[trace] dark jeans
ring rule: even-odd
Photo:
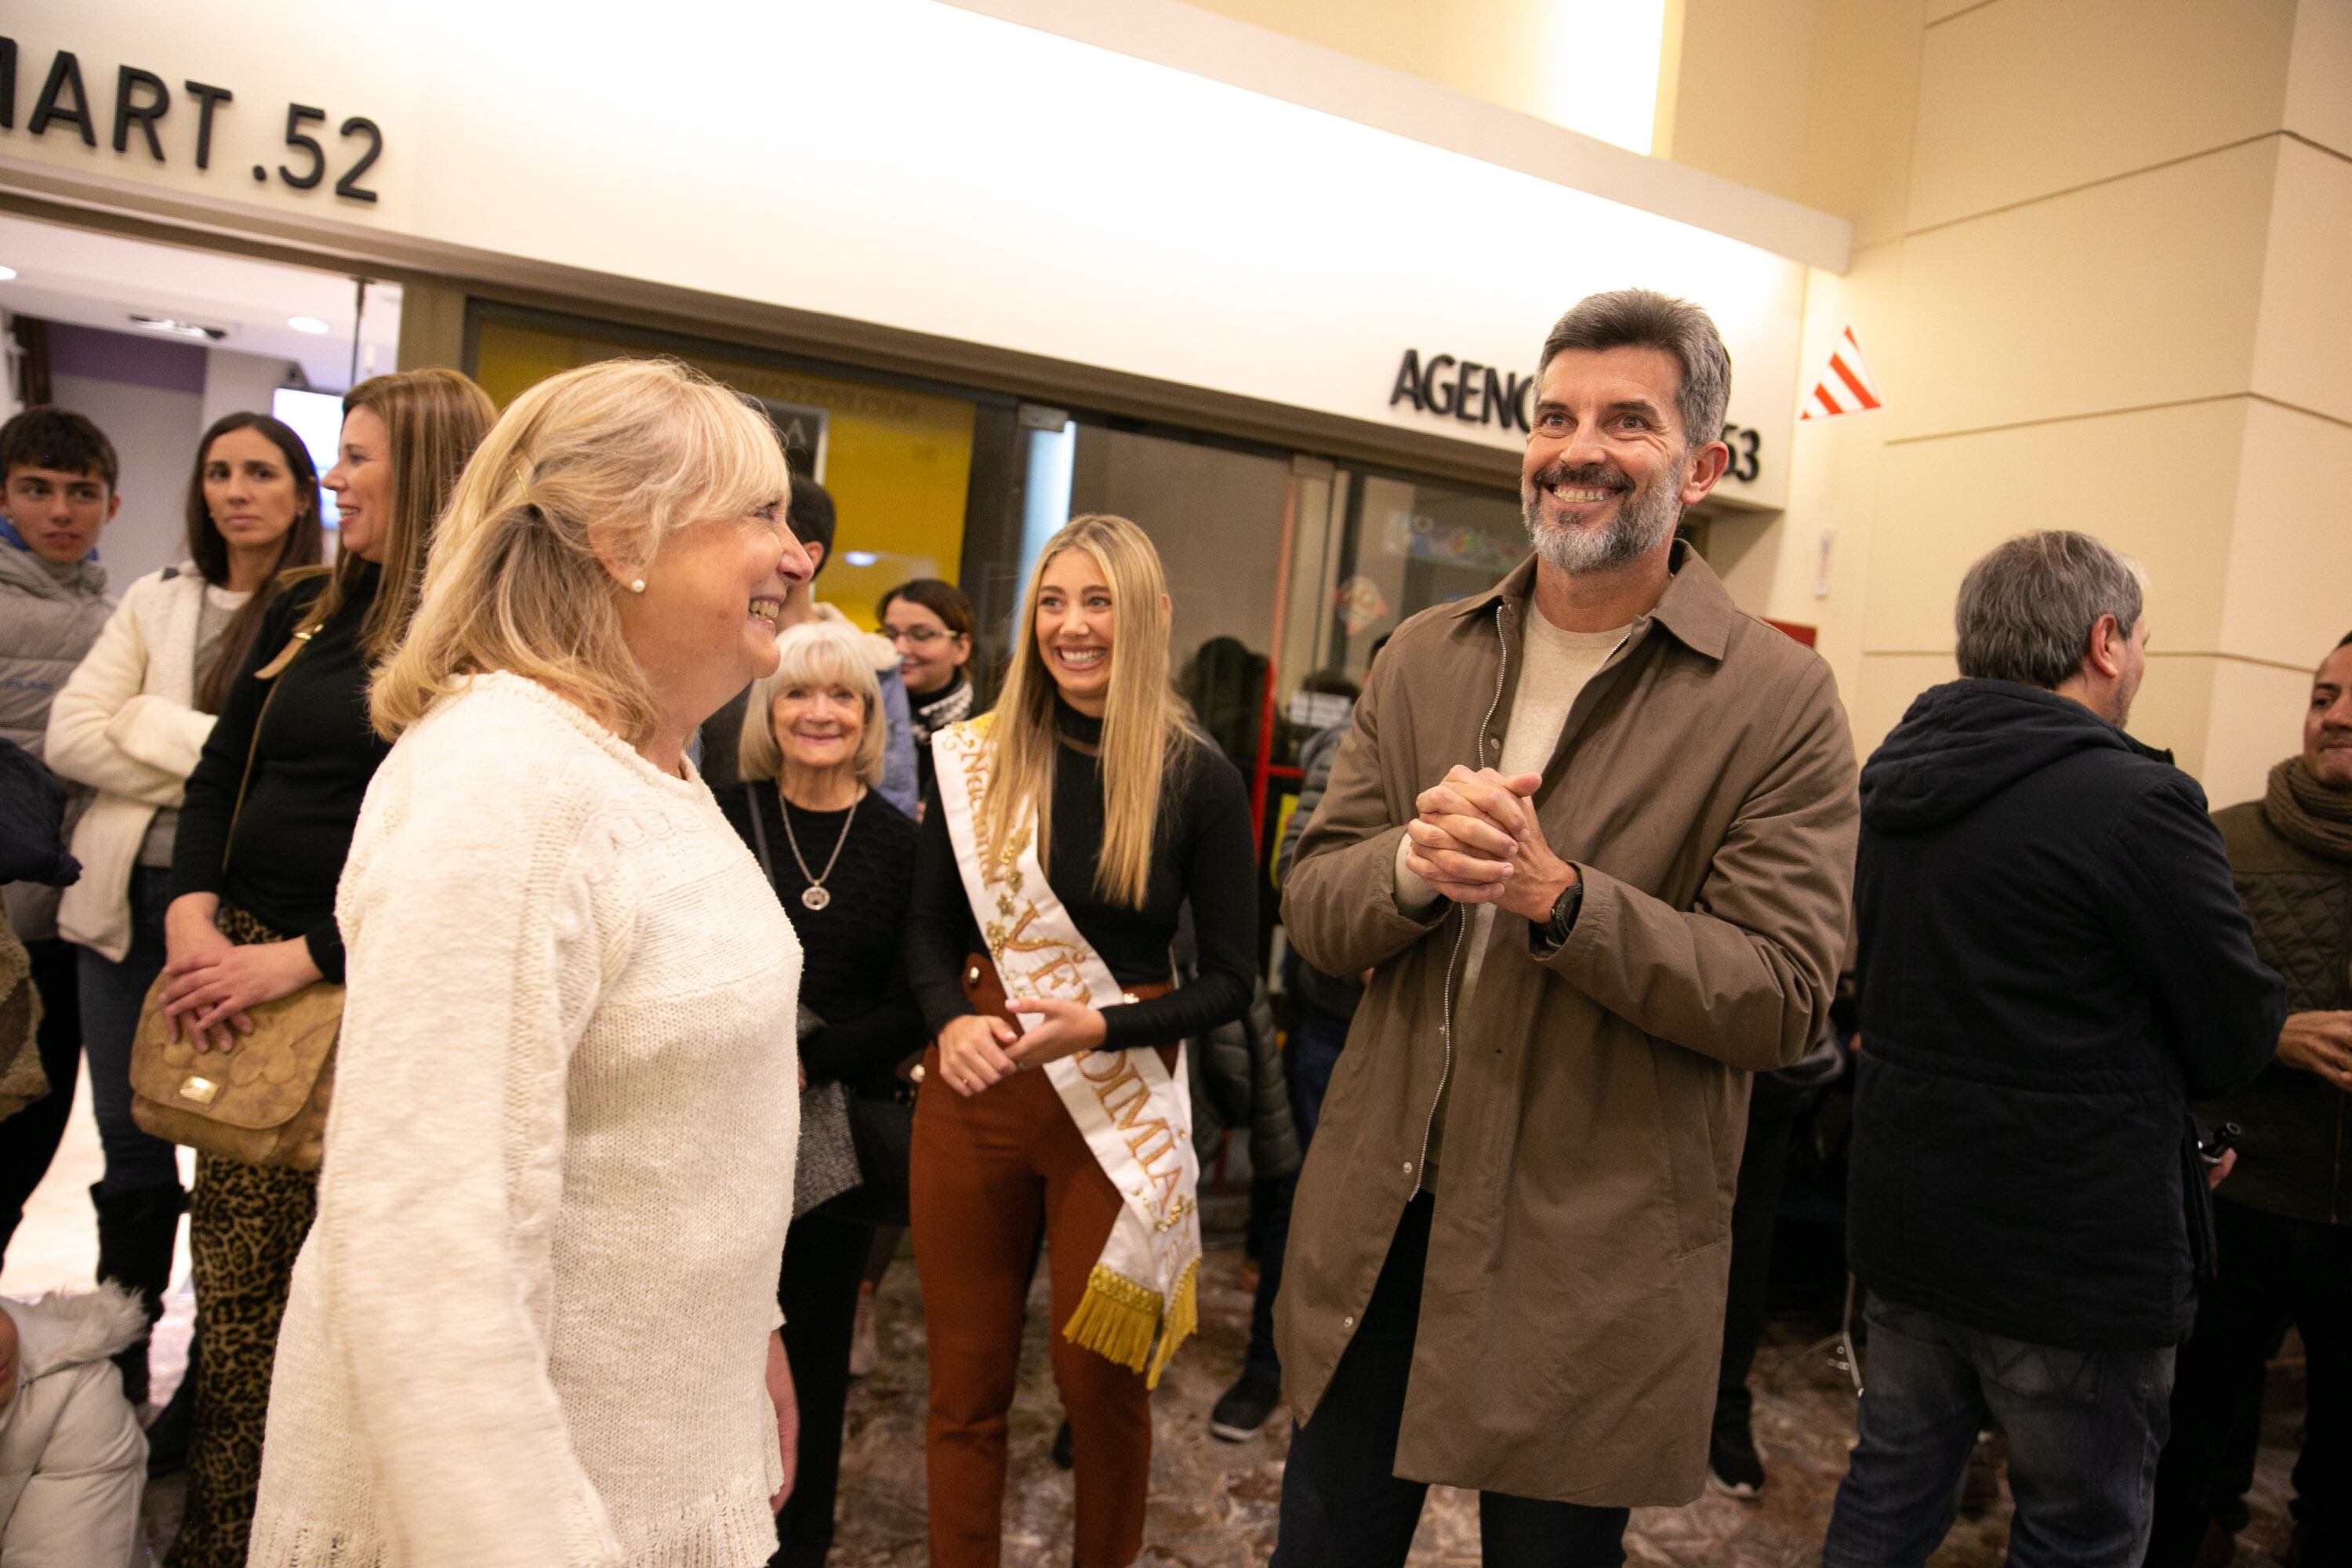
[[[1422,1510],[1427,1485],[1397,1478],[1393,1470],[1416,1331],[1433,1201],[1426,1193],[1414,1198],[1404,1212],[1369,1305],[1312,1418],[1295,1432],[1284,1476],[1276,1568],[1374,1568],[1404,1564]],[[1559,1568],[1621,1565],[1628,1510],[1480,1493],[1482,1561],[1489,1568]]]
[[[1737,1179],[1724,1342],[1714,1420],[1715,1430],[1748,1436],[1753,1397],[1747,1382],[1765,1320],[1773,1238],[1792,1127],[1807,1098],[1806,1091],[1790,1089],[1767,1073],[1753,1079],[1743,1153]]]
[[[1295,1004],[1293,1026],[1286,1053],[1285,1068],[1302,1158],[1311,1142],[1332,1072],[1346,1038],[1349,1021],[1301,1002]],[[1265,1211],[1260,1242],[1260,1272],[1255,1298],[1244,1369],[1245,1378],[1278,1384],[1281,1373],[1273,1337],[1273,1310],[1279,1289],[1297,1176],[1296,1173],[1265,1184]]]
[[[2290,1321],[2299,1329],[2306,1353],[2307,1406],[2305,1442],[2294,1471],[2294,1515],[2303,1531],[2305,1563],[2352,1563],[2352,1227],[2302,1221],[2248,1208],[2217,1194],[2215,1208],[2221,1275],[2202,1288],[2193,1335],[2180,1351],[2171,1407],[2171,1434],[2158,1470],[2154,1527],[2146,1562],[2153,1568],[2192,1563],[2211,1519],[2233,1531],[2245,1523],[2244,1493],[2252,1478],[2267,1361]]]
[[[1303,1148],[1318,1127],[1331,1076],[1346,1042],[1350,1018],[1320,1010],[1302,1002],[1296,1005],[1286,1058],[1292,1105]]]
[[[1280,1363],[1274,1345],[1273,1312],[1281,1279],[1297,1173],[1294,1173],[1259,1185],[1265,1206],[1260,1247],[1259,1276],[1254,1298],[1249,1336],[1244,1364],[1244,1375],[1252,1380],[1278,1385],[1281,1374]]]
[[[1953,1521],[1959,1482],[1979,1430],[1997,1424],[2009,1438],[2009,1487],[2015,1503],[2008,1562],[2019,1568],[2135,1564],[2146,1542],[2158,1453],[2166,1436],[2174,1347],[2084,1351],[2004,1338],[1870,1294],[1866,1307],[1869,1338],[1858,1439],[1836,1497],[1822,1558],[1823,1568],[1903,1568],[1926,1563]]]
[[[789,1228],[782,1261],[778,1301],[787,1318],[782,1333],[794,1384],[800,1421],[796,1474],[792,1495],[778,1518],[779,1563],[819,1568],[833,1541],[853,1331],[859,1289],[875,1234],[873,1227],[835,1218],[819,1210],[800,1216]]]
[[[50,1086],[48,1094],[0,1122],[0,1258],[4,1258],[26,1203],[46,1174],[69,1118],[79,1066],[80,1029],[75,947],[58,938],[26,942],[31,980],[43,1009],[36,1047]]]
[[[179,1188],[175,1145],[141,1131],[131,1118],[129,1077],[131,1047],[143,1000],[165,960],[163,917],[169,902],[169,870],[143,866],[133,869],[129,889],[133,938],[124,959],[118,963],[88,948],[77,948],[82,1026],[91,1082],[91,1101],[106,1162],[98,1195],[109,1198],[143,1189]]]

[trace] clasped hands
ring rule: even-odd
[[[1492,768],[1472,769],[1458,765],[1416,798],[1417,817],[1407,825],[1403,866],[1445,898],[1467,905],[1496,904],[1537,924],[1549,921],[1555,902],[1579,879],[1576,868],[1551,851],[1531,801],[1542,780],[1537,773],[1506,775]]]
[[[970,1015],[954,1019],[940,1034],[940,1077],[957,1092],[969,1098],[1023,1070],[1102,1046],[1108,1033],[1102,1012],[1083,1003],[1054,998],[1023,998],[1015,1005],[1016,1015],[1030,1021],[1025,1031],[995,1016]]]
[[[171,978],[159,1001],[175,1040],[185,1026],[197,1051],[230,1052],[239,1036],[252,1033],[251,1009],[291,994],[321,977],[302,939],[244,945],[234,944],[213,922],[214,900],[207,895],[187,895],[174,901],[166,915],[167,962],[163,973]]]

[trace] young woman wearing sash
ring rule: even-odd
[[[1140,1552],[1151,1445],[1148,1389],[1195,1321],[1198,1176],[1181,1041],[1240,1016],[1252,998],[1258,894],[1247,798],[1239,774],[1194,728],[1169,683],[1170,605],[1160,560],[1143,531],[1119,517],[1079,516],[1047,542],[1030,582],[1027,616],[997,711],[935,735],[936,791],[923,823],[908,938],[910,975],[935,1037],[915,1115],[910,1208],[927,1320],[930,1377],[927,1449],[930,1561],[940,1568],[986,1568],[998,1563],[1008,1411],[1014,1391],[1025,1299],[1042,1225],[1052,1282],[1052,1366],[1075,1437],[1077,1568],[1118,1568]],[[1168,946],[1188,899],[1201,936],[1200,980],[1171,993]]]

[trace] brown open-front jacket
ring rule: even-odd
[[[1449,1079],[1443,1163],[1397,1473],[1412,1479],[1595,1505],[1679,1505],[1701,1490],[1719,1353],[1732,1205],[1749,1072],[1792,1063],[1819,1032],[1845,942],[1858,816],[1853,749],[1829,670],[1813,653],[1738,610],[1706,563],[1678,544],[1669,588],[1575,700],[1536,803],[1549,844],[1579,868],[1588,888],[1570,939],[1543,962],[1531,955],[1527,921],[1498,914],[1471,1015],[1446,1021],[1465,921],[1451,905],[1427,925],[1399,913],[1391,883],[1398,842],[1420,793],[1454,764],[1498,761],[1536,568],[1530,557],[1488,595],[1433,608],[1402,625],[1376,665],[1283,896],[1290,939],[1308,963],[1335,973],[1376,970],[1333,1080],[1297,1193],[1276,1326],[1290,1406],[1309,1420],[1363,1310],[1420,1168],[1442,1080]]]

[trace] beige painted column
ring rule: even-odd
[[[418,278],[404,284],[398,358],[403,370],[430,367],[463,369],[466,294],[461,285]]]
[[[1800,427],[1798,473],[1773,591],[1775,614],[1822,620],[1865,752],[1924,687],[1952,677],[1950,607],[1965,565],[1999,540],[2032,528],[2075,527],[2104,537],[2148,568],[2154,658],[2132,728],[2201,778],[2216,805],[2258,795],[2268,766],[2294,749],[2310,669],[2352,622],[2352,297],[2343,262],[2352,243],[2352,0],[1925,0],[1901,236],[1863,250],[1847,279],[1818,280],[1808,331],[1808,372],[1846,317],[1856,321],[1888,397],[1885,413]],[[1832,594],[1808,617],[1813,542],[1822,525],[1838,529]]]

